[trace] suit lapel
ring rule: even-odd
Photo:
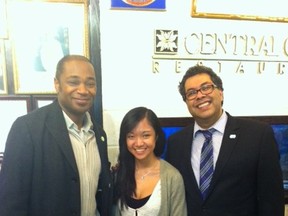
[[[184,150],[185,155],[183,157],[183,161],[184,161],[182,169],[186,176],[187,176],[186,179],[190,179],[191,181],[186,185],[188,194],[190,192],[191,192],[190,196],[195,196],[195,192],[198,193],[199,201],[201,201],[202,200],[201,193],[198,186],[194,172],[192,167],[191,160],[192,156],[191,155],[192,151],[193,139],[194,127],[194,123],[186,128],[185,127],[186,132],[183,133],[183,135],[187,135],[187,137],[183,137],[184,146],[185,152]]]
[[[106,150],[106,144],[104,144],[108,141],[105,139],[107,139],[102,132],[100,132],[97,126],[97,125],[93,119],[92,117],[93,127],[93,129],[95,133],[95,136],[98,149],[100,158],[101,160],[101,164],[103,165],[105,160],[103,160],[103,156],[107,154],[105,152]]]
[[[237,142],[239,136],[240,130],[239,132],[239,127],[236,122],[234,118],[229,115],[228,114],[228,118],[221,146],[220,150],[215,169],[211,183],[210,188],[211,186],[210,191],[212,191],[215,186],[216,185],[219,178],[224,167],[228,161],[235,146]]]
[[[65,157],[73,169],[78,173],[77,165],[76,162],[73,151],[71,142],[68,134],[68,130],[65,121],[60,105],[59,105],[57,99],[50,107],[51,109],[49,110],[48,117],[46,122],[46,126],[48,130],[49,130],[59,146],[65,156]]]

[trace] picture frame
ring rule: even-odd
[[[83,55],[89,58],[88,25],[88,8],[87,1],[50,1],[39,2],[33,1],[14,1],[9,4],[11,24],[12,52],[13,60],[14,86],[15,94],[54,94],[55,91],[53,82],[58,61],[64,56],[68,54],[78,54]],[[23,25],[25,25],[25,32],[23,32]],[[65,16],[62,15],[65,9]]]
[[[4,95],[8,93],[7,86],[7,77],[6,62],[5,53],[4,44],[3,40],[0,39],[0,95]]]
[[[8,37],[8,32],[7,15],[7,3],[6,1],[8,0],[0,0],[0,39],[7,39]]]
[[[37,109],[49,104],[50,104],[58,97],[55,95],[45,95],[40,96],[33,96],[32,102],[33,104],[33,109]]]
[[[285,1],[283,0],[270,1],[266,0],[255,0],[251,1],[247,0],[241,0],[241,7],[238,6],[240,2],[220,0],[216,1],[210,0],[192,0],[192,6],[191,17],[202,18],[228,19],[241,20],[266,21],[275,22],[288,22],[288,18],[285,5]],[[273,10],[270,9],[273,8]]]
[[[28,96],[10,96],[6,97],[0,97],[0,118],[2,122],[0,125],[1,136],[0,137],[0,152],[4,152],[5,148],[5,145],[8,134],[13,123],[18,117],[26,114],[31,111],[31,98]]]

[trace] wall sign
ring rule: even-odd
[[[167,0],[111,0],[111,8],[134,9],[139,9],[156,10],[165,10],[166,5],[165,2]]]
[[[174,79],[180,80],[187,69],[192,66],[198,64],[210,67],[220,76],[225,84],[225,98],[231,103],[224,103],[225,109],[230,110],[234,115],[241,112],[241,115],[266,115],[267,110],[272,110],[270,115],[279,115],[287,112],[288,108],[287,100],[278,100],[273,103],[267,103],[267,99],[275,98],[274,94],[285,95],[288,90],[287,82],[288,74],[288,36],[277,32],[268,34],[261,32],[237,32],[239,33],[229,32],[201,32],[185,30],[169,29],[156,29],[154,32],[154,55],[152,55],[152,70],[156,78],[165,75],[173,78],[172,74],[166,74],[170,71],[174,73]],[[243,106],[243,104],[253,104],[253,106]]]

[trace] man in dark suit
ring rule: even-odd
[[[203,66],[197,65],[188,69],[179,85],[179,91],[187,105],[189,111],[195,120],[189,126],[178,132],[170,136],[168,140],[166,160],[179,169],[183,177],[185,186],[188,211],[189,216],[284,216],[284,198],[282,174],[279,162],[279,154],[277,145],[275,141],[272,128],[264,123],[233,117],[222,109],[223,101],[223,87],[221,78],[210,68]],[[212,179],[205,178],[201,167],[204,160],[201,155],[202,148],[205,138],[203,134],[197,131],[212,129],[212,140],[211,140],[213,152],[212,157]],[[200,188],[202,181],[207,183],[207,195],[202,194]]]
[[[88,112],[92,105],[96,94],[96,79],[93,66],[86,57],[77,55],[64,56],[58,63],[56,75],[54,82],[57,94],[57,98],[52,104],[45,106],[17,119],[13,124],[7,139],[2,168],[0,174],[0,216],[7,216],[87,216],[93,216],[97,215],[106,216],[110,215],[112,200],[112,181],[107,151],[107,140],[106,133],[93,119]]]

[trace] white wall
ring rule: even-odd
[[[192,18],[191,15],[192,0],[166,0],[166,11],[114,10],[110,10],[110,1],[100,1],[101,45],[103,92],[104,127],[109,139],[111,161],[113,162],[117,151],[119,126],[124,114],[130,109],[137,106],[146,106],[154,110],[159,117],[175,117],[190,116],[178,92],[177,87],[186,69],[198,61],[183,61],[181,73],[175,73],[175,60],[161,60],[161,69],[159,73],[153,73],[152,66],[154,51],[154,29],[163,29],[178,30],[179,36],[179,53],[185,55],[183,42],[185,37],[193,33],[215,34],[219,35],[230,34],[254,36],[275,36],[275,54],[283,53],[283,42],[287,36],[288,24],[273,22],[214,19]],[[288,72],[277,76],[277,69],[278,63],[272,63],[266,66],[266,71],[260,75],[256,72],[256,63],[248,63],[249,56],[239,56],[245,58],[245,74],[240,74],[235,72],[240,61],[226,61],[223,65],[220,75],[224,83],[224,94],[225,98],[224,109],[234,115],[288,115],[288,101],[285,95],[288,91]],[[226,53],[219,53],[215,56],[220,59],[228,58]],[[207,64],[216,70],[217,63],[208,60]],[[277,58],[286,61],[288,56],[284,55]]]

